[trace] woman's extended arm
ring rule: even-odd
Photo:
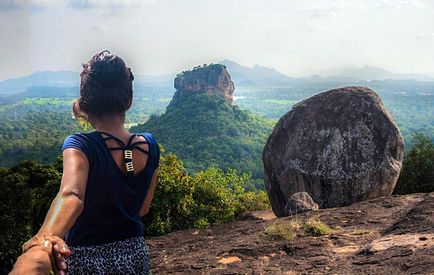
[[[63,238],[70,229],[82,211],[84,203],[84,198],[88,175],[89,167],[89,163],[84,153],[77,149],[70,148],[63,150],[63,174],[59,191],[52,203],[42,226],[37,234],[30,240],[23,245],[23,253],[27,251],[32,247],[41,245],[44,241],[57,237]],[[63,274],[66,269],[65,257],[69,256],[70,252],[65,245],[62,247],[55,245],[53,251],[59,274]]]
[[[147,195],[142,206],[140,211],[140,215],[141,217],[145,216],[148,212],[152,201],[156,185],[158,176],[158,170],[157,168],[154,172],[151,182],[151,184]]]
[[[62,238],[70,229],[75,222],[77,218],[82,212],[84,204],[84,199],[88,176],[89,166],[88,160],[85,154],[78,149],[68,148],[63,151],[63,174],[59,191],[52,203],[43,224],[40,229],[37,235],[40,236],[58,236]]]

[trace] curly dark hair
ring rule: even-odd
[[[134,77],[131,70],[119,56],[111,54],[107,49],[94,55],[87,63],[83,64],[83,70],[80,75],[81,80],[80,87],[80,97],[73,104],[72,109],[74,117],[78,119],[87,119],[88,115],[99,117],[109,114],[122,113],[126,112],[131,106],[133,93],[132,84]]]

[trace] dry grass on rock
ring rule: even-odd
[[[279,220],[271,224],[266,227],[263,233],[265,238],[272,241],[287,240],[291,240],[298,236],[314,236],[329,235],[334,231],[328,225],[321,221],[314,218],[310,218],[303,222],[297,219],[285,220]]]

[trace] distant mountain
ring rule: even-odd
[[[302,86],[311,83],[325,82],[344,83],[357,83],[376,80],[378,81],[391,80],[434,81],[434,77],[421,74],[413,74],[395,73],[376,67],[366,65],[362,67],[346,66],[333,69],[308,77],[298,78],[292,78],[274,69],[258,65],[251,67],[244,66],[230,60],[224,60],[218,63],[226,65],[236,86],[282,86],[295,85]]]
[[[33,73],[33,74],[17,78],[0,81],[0,95],[16,94],[17,93],[26,91],[29,87],[71,87],[79,85],[79,76],[77,72],[62,70],[64,71],[45,71]]]
[[[434,81],[434,77],[421,74],[411,74],[395,73],[376,67],[366,65],[362,67],[347,66],[333,69],[319,73],[309,77],[299,78],[292,78],[272,68],[256,65],[252,67],[244,66],[230,60],[224,60],[218,63],[226,66],[230,74],[235,86],[296,86],[303,87],[313,85],[317,85],[317,83],[327,83],[335,85],[339,85],[341,83],[366,85],[362,82],[373,81]],[[0,96],[14,95],[20,93],[26,92],[29,88],[56,87],[79,87],[79,72],[63,70],[61,71],[46,71],[36,72],[30,75],[17,78],[0,81]],[[135,75],[135,86],[160,87],[173,87],[173,80],[177,75],[173,73],[164,75]]]
[[[434,81],[434,77],[426,75],[420,74],[413,74],[395,73],[376,67],[366,65],[362,67],[347,66],[330,70],[322,74],[326,79],[330,79],[330,78],[338,80],[340,79],[345,80],[361,81],[384,80],[405,80],[428,81]]]
[[[251,67],[244,66],[230,60],[222,60],[224,61],[217,62],[226,66],[236,86],[283,86],[291,84],[294,79],[274,69],[258,65]]]
[[[11,95],[26,92],[31,88],[50,87],[78,87],[79,85],[80,77],[78,72],[64,70],[60,71],[43,71],[34,73],[26,76],[0,81],[0,96]],[[172,86],[173,84],[174,74],[168,74],[166,75],[158,75],[154,76],[146,75],[135,75],[135,85],[148,86]]]
[[[25,92],[30,88],[39,87],[79,87],[79,72],[65,71],[46,71],[38,72],[22,77],[0,81],[0,95],[10,95]],[[244,66],[229,60],[224,60],[218,63],[226,65],[236,86],[289,86],[294,79],[283,74],[272,68],[256,65],[252,68]],[[135,75],[135,86],[164,87],[173,87],[173,80],[176,75],[175,73],[163,75]]]

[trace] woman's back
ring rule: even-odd
[[[72,148],[81,150],[89,160],[89,173],[83,212],[77,219],[74,225],[66,236],[65,241],[72,246],[88,246],[102,244],[139,236],[143,236],[143,225],[140,220],[139,213],[150,186],[151,180],[159,160],[159,147],[150,133],[138,134],[131,139],[131,144],[138,143],[135,148],[125,148],[131,150],[131,163],[134,168],[131,174],[123,168],[125,154],[121,144],[108,134],[96,131],[89,133],[74,134],[65,139],[63,149]]]
[[[45,220],[38,233],[28,242],[27,249],[40,244],[39,240],[49,236],[64,237],[72,253],[67,259],[68,274],[146,274],[150,267],[141,218],[148,212],[157,182],[159,158],[159,147],[150,133],[131,135],[124,126],[126,111],[132,106],[134,77],[130,69],[120,57],[111,54],[106,50],[95,55],[87,63],[83,64],[83,70],[80,75],[80,96],[73,104],[72,111],[76,119],[85,121],[93,126],[96,132],[75,134],[66,138],[63,145],[63,175],[59,191],[48,212]],[[65,270],[65,263],[59,264],[58,268]],[[56,257],[56,261],[63,261],[62,257]]]

